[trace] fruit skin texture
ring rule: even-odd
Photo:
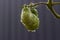
[[[39,28],[39,22],[38,13],[36,9],[35,8],[31,8],[26,5],[22,8],[21,17],[21,21],[23,25],[24,25],[27,30],[31,30],[31,31],[35,30]]]

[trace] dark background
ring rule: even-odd
[[[20,16],[22,7],[20,7],[24,5],[22,4],[29,4],[31,2],[37,3],[38,2],[47,2],[47,0],[0,0],[0,40],[60,40],[60,19],[56,19],[52,14],[46,7],[45,5],[38,6],[37,9],[39,13],[37,14],[39,14],[40,22],[40,26],[38,27],[40,27],[37,31],[32,33],[33,32],[28,32],[24,27],[20,21]],[[54,6],[54,7],[56,11],[56,12],[60,13],[59,10],[60,12],[60,6],[58,5]],[[53,1],[60,2],[60,0],[55,0]]]

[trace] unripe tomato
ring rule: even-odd
[[[26,5],[22,8],[21,17],[21,21],[22,23],[28,31],[32,32],[36,32],[34,31],[39,28],[39,22],[38,13],[36,9],[34,8],[29,7]]]

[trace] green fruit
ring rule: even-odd
[[[37,17],[38,15],[38,11],[34,8],[32,8],[34,7],[30,8],[32,13],[36,15]]]
[[[34,32],[35,30],[39,28],[39,22],[38,13],[36,9],[34,8],[29,7],[26,5],[22,8],[21,17],[21,21],[22,23],[28,31]]]

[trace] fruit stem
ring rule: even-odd
[[[60,15],[54,10],[52,6],[56,5],[60,5],[60,2],[53,2],[52,0],[48,0],[48,2],[44,2],[34,3],[32,6],[30,5],[27,6],[32,7],[43,4],[43,5],[47,5],[48,9],[52,12],[55,17],[60,19]]]

